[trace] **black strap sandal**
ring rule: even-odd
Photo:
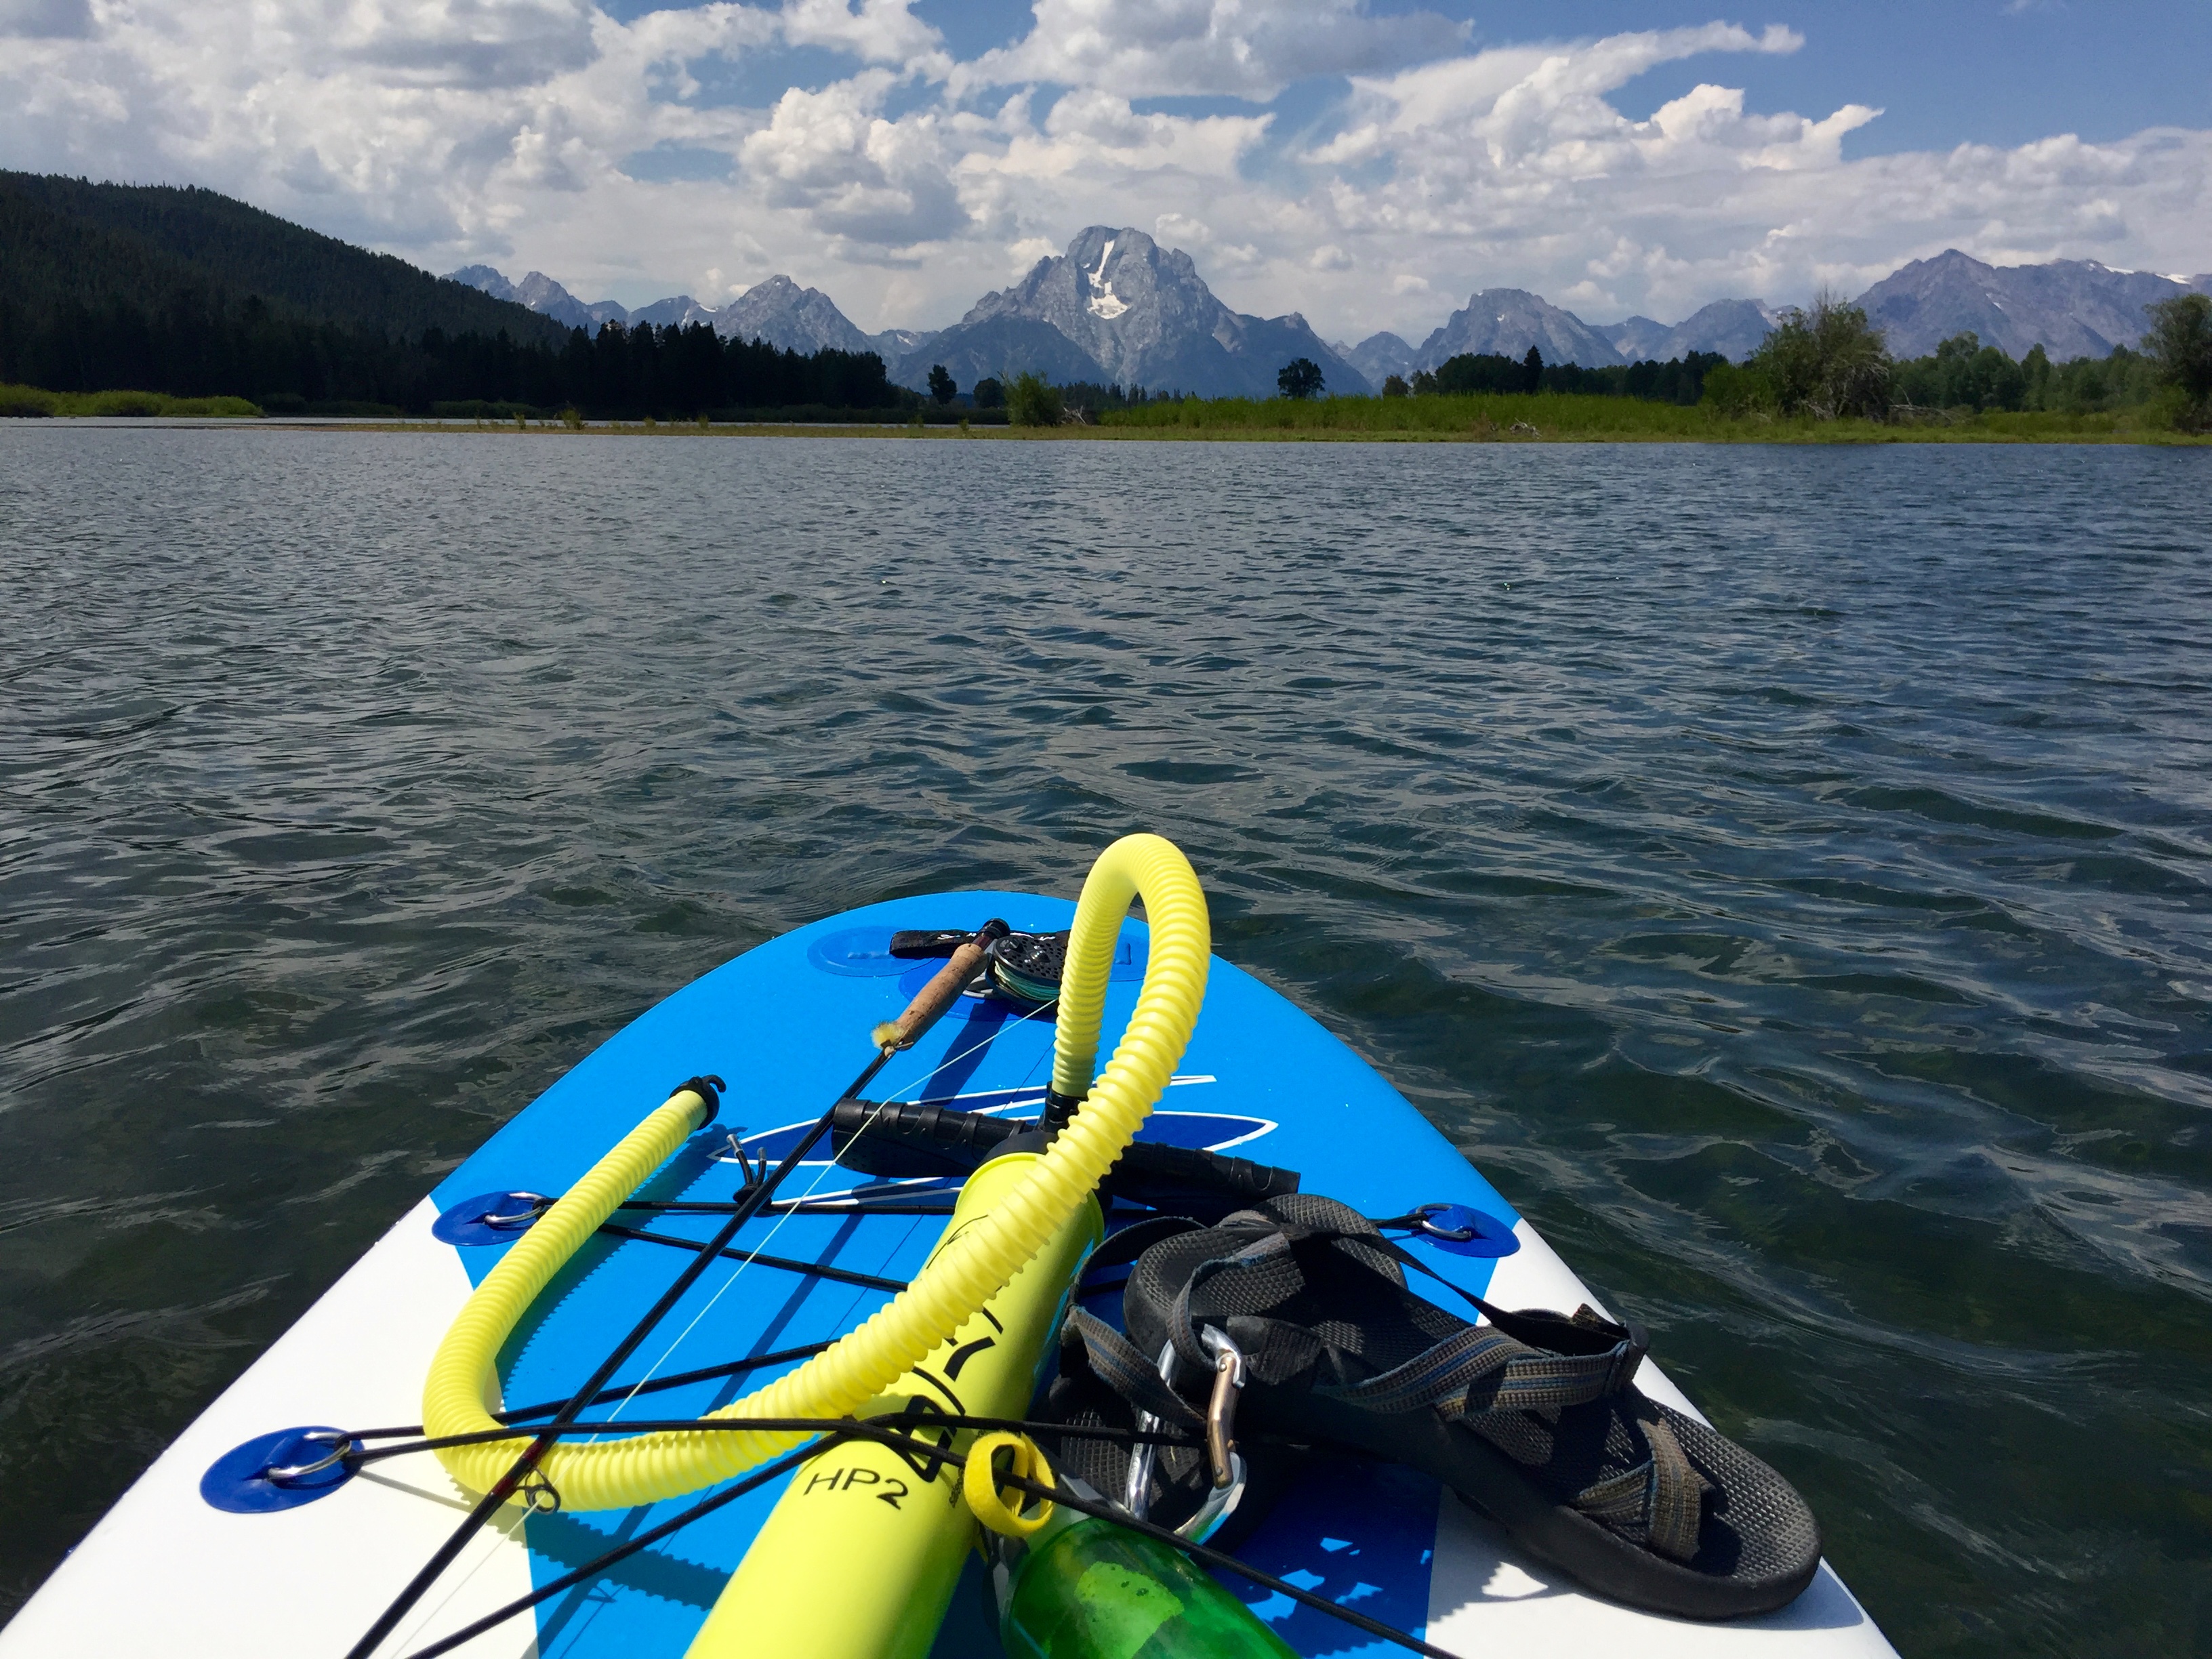
[[[1306,1462],[1306,1449],[1267,1437],[1264,1444],[1239,1439],[1236,1432],[1234,1394],[1241,1393],[1241,1369],[1228,1384],[1235,1393],[1224,1400],[1216,1384],[1224,1366],[1218,1349],[1197,1371],[1170,1351],[1142,1354],[1107,1323],[1077,1307],[1062,1324],[1058,1370],[1037,1414],[1042,1420],[1078,1430],[1150,1431],[1161,1435],[1161,1443],[1148,1443],[1085,1433],[1039,1434],[1056,1468],[1139,1516],[1218,1548],[1233,1550],[1256,1526]],[[1090,1260],[1085,1274],[1127,1264],[1162,1240],[1198,1233],[1203,1224],[1188,1218],[1163,1216],[1136,1224],[1114,1235]]]
[[[1188,1418],[1193,1407],[1145,1358],[1171,1350],[1185,1377],[1211,1377],[1224,1346],[1237,1351],[1244,1374],[1241,1421],[1278,1442],[1329,1443],[1430,1473],[1501,1523],[1518,1545],[1606,1597],[1640,1608],[1707,1620],[1748,1616],[1785,1607],[1808,1586],[1820,1562],[1820,1532],[1804,1501],[1778,1474],[1704,1424],[1649,1399],[1633,1383],[1649,1340],[1640,1326],[1611,1322],[1591,1312],[1507,1311],[1460,1291],[1488,1322],[1473,1325],[1409,1291],[1407,1266],[1447,1283],[1347,1206],[1315,1194],[1291,1194],[1152,1244],[1138,1258],[1124,1296],[1127,1340],[1089,1316],[1071,1316],[1069,1340],[1084,1347],[1088,1365],[1063,1367],[1072,1406],[1079,1385],[1096,1411],[1110,1395],[1172,1421],[1171,1399]]]

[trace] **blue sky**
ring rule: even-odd
[[[1762,5],[1755,10],[1620,0],[1553,0],[1545,5],[1462,3],[1459,0],[1378,0],[1376,14],[1432,12],[1469,25],[1475,45],[1597,35],[1703,23],[1720,15],[1752,24],[1784,22],[1808,37],[1808,50],[1747,70],[1742,81],[1764,106],[1810,111],[1857,100],[1885,106],[1883,119],[1846,142],[1846,155],[1948,147],[1964,142],[2014,145],[2062,131],[2092,139],[2117,138],[2154,125],[2212,128],[2212,7],[2199,0],[1934,0],[1924,5],[1850,0]],[[914,10],[941,30],[957,55],[969,58],[1019,38],[1031,20],[1027,0],[923,0]],[[1656,70],[1637,85],[1623,107],[1641,115],[1695,83],[1694,67]]]
[[[1754,14],[1695,4],[1649,4],[1632,0],[1555,0],[1544,6],[1464,3],[1462,0],[1381,0],[1368,9],[1377,15],[1431,12],[1468,25],[1476,45],[1595,35],[1703,23],[1717,15],[1789,24],[1808,37],[1808,52],[1760,65],[1743,81],[1765,105],[1800,109],[1831,108],[1854,100],[1885,106],[1883,119],[1846,141],[1845,154],[1857,155],[1975,143],[2014,145],[2062,131],[2094,140],[2118,138],[2154,125],[2212,128],[2212,7],[2199,0],[2117,0],[2067,4],[2058,0],[1938,0],[1924,6],[1850,0],[1763,5]],[[972,58],[1020,39],[1032,22],[1029,0],[921,0],[912,10],[938,29],[956,57]],[[1696,70],[1656,70],[1638,84],[1623,107],[1642,115],[1695,83]],[[822,83],[842,59],[819,52],[791,64],[793,80]],[[624,18],[654,9],[635,2],[607,8]]]
[[[1670,319],[1729,295],[1794,303],[1823,285],[1854,293],[1899,263],[1956,246],[1999,264],[2070,257],[2188,274],[2212,268],[2212,8],[2203,1],[1770,4],[1756,9],[1576,0],[1536,8],[1438,0],[794,0],[667,8],[619,0],[264,0],[252,9],[169,0],[0,0],[0,165],[207,185],[441,270],[481,260],[636,304],[680,289],[716,305],[775,271],[824,288],[864,327],[940,325],[1092,222],[1139,228],[1188,251],[1224,298],[1264,314],[1298,308],[1330,336],[1425,331],[1479,287],[1529,287],[1599,321],[1638,311]]]

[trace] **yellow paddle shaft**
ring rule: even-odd
[[[799,1467],[689,1650],[689,1659],[919,1659],[932,1646],[976,1528],[962,1495],[959,1469],[876,1443],[848,1442]],[[923,1431],[934,1414],[1018,1418],[1026,1413],[1048,1343],[1082,1263],[1103,1234],[1097,1202],[1088,1198],[1073,1211],[1038,1254],[939,1346],[857,1414],[892,1417]],[[1038,1155],[1014,1152],[987,1163],[968,1178],[938,1250],[982,1221],[998,1201],[1028,1181]],[[930,1437],[963,1452],[975,1433],[940,1430]]]

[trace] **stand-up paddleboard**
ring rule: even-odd
[[[946,1230],[958,1179],[862,1176],[802,1140],[870,1056],[867,1036],[945,966],[890,954],[896,931],[973,931],[994,916],[1034,934],[1068,927],[1074,906],[1044,896],[979,891],[908,898],[828,918],[733,959],[639,1018],[540,1097],[411,1212],[162,1455],[0,1635],[0,1659],[106,1652],[349,1654],[413,1583],[420,1591],[375,1652],[415,1655],[551,1586],[556,1590],[455,1650],[467,1655],[678,1656],[687,1652],[785,1492],[821,1472],[747,1476],[630,1508],[579,1508],[541,1480],[471,1535],[427,1585],[417,1582],[477,1501],[430,1453],[362,1459],[422,1421],[425,1376],[471,1295],[546,1211],[689,1077],[723,1080],[712,1116],[558,1273],[497,1349],[495,1407],[568,1401],[686,1267],[704,1267],[582,1416],[611,1426],[699,1418],[745,1396],[863,1323],[920,1273]],[[1213,960],[1189,1046],[1138,1139],[1301,1171],[1305,1188],[1380,1218],[1435,1206],[1448,1223],[1407,1246],[1450,1282],[1507,1307],[1572,1308],[1595,1300],[1513,1208],[1368,1066],[1302,1012],[1231,965]],[[1304,1474],[1235,1553],[1252,1567],[1458,1654],[1490,1656],[1617,1647],[1656,1659],[1672,1654],[1889,1655],[1881,1635],[1827,1567],[1782,1612],[1720,1625],[1674,1620],[1609,1604],[1509,1547],[1498,1528],[1413,1470],[1354,1462],[1322,1464]],[[1054,1008],[984,994],[969,996],[867,1080],[866,1097],[1024,1121],[1039,1117],[1054,1074]],[[1300,1602],[1224,1577],[1291,1650],[1307,1656],[1398,1650]],[[1000,1652],[982,1572],[971,1564],[930,1650],[945,1659],[989,1659]],[[1103,1055],[1127,1020],[1146,969],[1151,934],[1136,921],[1123,925],[1105,991]],[[773,1198],[703,1264],[700,1247],[728,1226],[732,1201],[773,1166],[789,1166]],[[928,1497],[935,1472],[918,1460],[912,1480],[871,1473],[859,1501],[899,1507]],[[868,1581],[871,1562],[856,1553],[792,1588],[817,1604]],[[1695,1411],[1648,1358],[1637,1382],[1656,1401]],[[1095,1315],[1115,1317],[1119,1285],[1077,1297]],[[940,1364],[932,1381],[960,1411],[957,1368]],[[1446,1306],[1450,1293],[1415,1275],[1410,1283]],[[578,1577],[612,1549],[645,1546]]]

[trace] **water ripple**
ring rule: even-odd
[[[827,912],[922,888],[993,884],[1072,890],[1098,844],[1137,825],[1174,836],[1207,878],[1221,951],[1277,985],[1368,1054],[1628,1310],[1712,1413],[1805,1488],[1845,1575],[1908,1654],[2182,1652],[2211,1642],[2212,1080],[2212,546],[2202,452],[1334,447],[618,441],[46,429],[0,432],[0,1465],[14,1499],[0,1537],[0,1607],[22,1596],[152,1453],[436,1177],[620,1022],[730,954]]]

